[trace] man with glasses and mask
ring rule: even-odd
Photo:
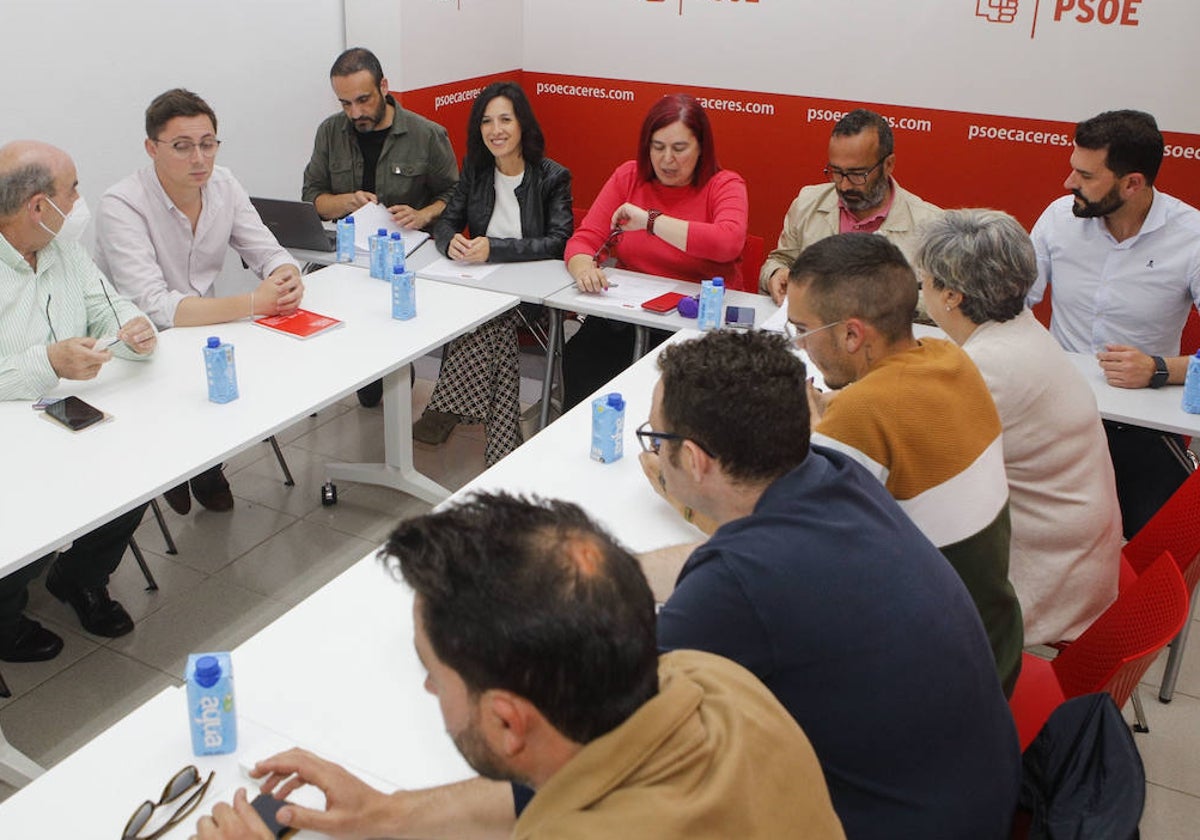
[[[777,246],[768,256],[760,272],[760,289],[781,305],[786,293],[788,272],[796,258],[807,246],[823,238],[839,233],[878,233],[898,245],[907,257],[916,249],[918,225],[940,213],[940,209],[902,188],[892,176],[895,165],[894,138],[889,122],[877,113],[864,109],[855,109],[835,124],[829,144],[828,159],[824,172],[830,182],[803,187],[785,216]]]
[[[312,156],[303,173],[302,200],[312,202],[323,219],[338,219],[353,213],[367,203],[378,203],[387,208],[398,227],[425,230],[440,216],[459,177],[458,164],[444,127],[402,108],[391,94],[378,58],[367,49],[353,47],[340,54],[330,69],[331,85],[343,111],[326,118],[317,129]],[[357,391],[360,403],[367,408],[379,404],[382,394],[381,379]]]
[[[64,380],[91,380],[111,358],[144,359],[153,352],[158,337],[152,324],[134,305],[114,292],[77,240],[87,223],[87,207],[78,192],[75,165],[64,151],[37,141],[18,141],[0,147],[0,399],[34,401]],[[130,632],[134,624],[125,609],[108,595],[107,586],[146,507],[142,505],[80,537],[54,560],[45,582],[52,595],[72,605],[86,631],[113,638]],[[44,558],[0,580],[0,660],[11,662],[43,661],[55,657],[63,646],[63,639],[21,613],[28,602],[27,585],[52,558]]]
[[[1053,309],[1050,332],[1067,351],[1095,354],[1110,386],[1125,388],[1154,388],[1184,382],[1189,357],[1180,355],[1180,336],[1193,304],[1200,304],[1200,211],[1153,187],[1164,155],[1164,140],[1152,115],[1124,109],[1101,114],[1077,124],[1070,173],[1063,186],[1071,193],[1056,200],[1044,212],[1030,234],[1037,254],[1039,275],[1026,300],[1032,306],[1042,300],[1049,285]],[[1105,420],[1126,539],[1137,532],[1185,480],[1193,467],[1179,436]]]
[[[117,183],[101,197],[97,217],[97,262],[116,287],[150,315],[158,328],[219,324],[244,318],[293,313],[304,295],[299,267],[263,223],[244,189],[227,168],[214,165],[219,145],[216,115],[205,101],[190,91],[175,88],[156,97],[145,112],[145,149],[152,164]],[[232,510],[233,497],[219,464],[191,479],[191,492],[209,510]],[[249,293],[217,297],[214,290],[231,247],[261,282]],[[187,482],[167,491],[166,498],[176,512],[187,513],[192,505]]]
[[[832,394],[808,388],[814,442],[843,452],[859,462],[880,481],[958,573],[973,599],[989,638],[997,672],[1006,694],[1011,694],[1021,666],[1023,627],[1019,603],[1008,577],[1011,528],[1000,419],[985,381],[965,352],[949,340],[914,338],[911,320],[919,290],[914,272],[898,247],[882,237],[866,234],[839,234],[815,243],[799,255],[790,272],[787,300],[788,330],[820,371]]]

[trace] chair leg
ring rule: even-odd
[[[1144,711],[1137,686],[1135,686],[1130,698],[1133,704],[1136,722],[1133,728],[1136,733],[1145,733],[1149,732],[1148,724],[1146,720]]]
[[[284,484],[289,487],[294,486],[295,483],[287,463],[275,436],[271,435],[267,440],[273,450],[284,476]]]
[[[1166,665],[1160,687],[1159,696],[1160,702],[1167,703],[1171,701],[1182,662],[1184,650],[1196,608],[1196,599],[1194,593],[1190,604],[1188,619],[1178,635],[1171,644]]]
[[[5,737],[0,729],[0,781],[18,788],[23,786],[45,772],[43,768],[14,747]]]
[[[157,591],[159,587],[149,568],[141,551],[134,537],[131,536],[128,543],[129,547],[135,558],[142,572],[147,583],[146,591]]]
[[[2,674],[0,674],[0,698],[7,698],[12,696],[11,691],[4,680]]]
[[[169,555],[178,555],[177,547],[163,516],[161,509],[156,498],[150,501],[151,508],[166,544],[166,553]]]

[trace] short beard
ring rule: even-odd
[[[1104,217],[1120,209],[1126,202],[1119,196],[1119,187],[1115,185],[1107,194],[1097,201],[1090,201],[1085,198],[1078,189],[1072,191],[1076,199],[1072,204],[1072,211],[1077,218],[1089,218]]]
[[[881,177],[869,191],[865,193],[855,190],[839,191],[839,196],[846,208],[854,212],[861,212],[879,207],[886,199],[889,186],[889,178]],[[852,192],[855,195],[847,195]]]

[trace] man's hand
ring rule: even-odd
[[[810,427],[815,428],[821,420],[834,396],[832,393],[823,392],[815,386],[813,378],[808,378],[806,382],[806,391],[810,414]]]
[[[1133,347],[1123,345],[1107,344],[1105,350],[1096,354],[1108,384],[1115,387],[1128,388],[1139,388],[1148,387],[1155,371],[1155,365],[1152,357]]]
[[[780,268],[774,271],[768,279],[767,288],[772,301],[777,305],[783,305],[786,299],[787,286],[789,273],[788,269]]]
[[[153,327],[145,316],[140,316],[127,321],[117,333],[117,337],[136,353],[140,355],[147,355],[155,349],[157,340],[157,335]]]
[[[352,193],[342,194],[341,209],[340,218],[349,215],[369,203],[377,203],[378,199],[376,195],[366,191],[360,190]]]
[[[274,840],[274,836],[249,802],[244,789],[238,789],[235,794],[232,805],[224,803],[216,805],[211,815],[203,817],[198,821],[193,840]]]
[[[388,208],[394,223],[405,229],[421,229],[428,225],[434,214],[427,208],[419,210],[408,205],[395,205]]]
[[[112,353],[105,349],[95,350],[96,339],[89,337],[74,337],[48,345],[47,350],[48,359],[58,378],[73,380],[88,380],[96,377],[101,367],[112,358]]]
[[[469,263],[486,263],[490,253],[490,242],[486,235],[470,239],[460,234],[455,234],[447,249],[448,256],[452,259]]]
[[[293,264],[285,264],[276,268],[265,280],[274,280],[277,292],[275,302],[277,309],[277,314],[288,315],[292,314],[298,309],[304,293],[304,286],[300,272]]]
[[[644,230],[648,223],[648,211],[636,205],[626,202],[618,207],[614,212],[611,219],[612,228],[621,228],[627,231],[635,231]]]
[[[305,784],[314,785],[324,793],[326,804],[324,812],[289,804],[280,809],[276,817],[281,824],[300,829],[308,829],[340,838],[365,838],[386,834],[388,830],[384,819],[390,798],[367,785],[339,766],[300,749],[293,749],[257,763],[250,775],[258,780],[266,777],[261,789],[282,800]]]

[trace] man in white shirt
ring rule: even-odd
[[[214,166],[219,145],[216,115],[205,101],[190,91],[174,88],[155,98],[146,111],[146,151],[153,163],[116,184],[100,200],[97,223],[97,262],[116,287],[146,311],[160,329],[225,323],[247,317],[289,314],[297,309],[304,293],[299,267],[262,222],[243,187],[226,168]],[[231,246],[261,282],[250,293],[216,297],[214,288]],[[234,501],[219,465],[191,479],[192,493],[209,510],[230,510]],[[166,492],[167,501],[181,514],[191,509],[186,483]]]
[[[1031,306],[1041,301],[1049,285],[1053,307],[1051,333],[1067,351],[1095,354],[1110,386],[1126,388],[1156,387],[1184,382],[1188,357],[1180,354],[1180,336],[1193,304],[1200,301],[1200,211],[1154,188],[1165,144],[1152,115],[1126,109],[1104,113],[1077,124],[1070,174],[1063,185],[1071,194],[1057,199],[1043,213],[1031,233],[1037,255],[1039,275],[1027,298]],[[1134,535],[1184,480],[1192,467],[1178,436],[1105,421],[1127,538]]]
[[[76,239],[87,224],[87,207],[78,192],[75,165],[64,151],[36,141],[18,141],[0,147],[0,399],[33,401],[57,386],[60,380],[90,380],[115,356],[133,360],[149,357],[156,345],[157,335],[150,321],[127,300],[108,288],[108,283]],[[141,505],[75,540],[70,549],[29,565],[0,580],[0,660],[12,662],[42,661],[55,657],[63,646],[62,638],[22,614],[28,600],[27,587],[51,558],[55,559],[45,582],[52,595],[72,605],[86,630],[112,638],[130,632],[134,624],[125,609],[110,597],[106,587],[146,506]]]

